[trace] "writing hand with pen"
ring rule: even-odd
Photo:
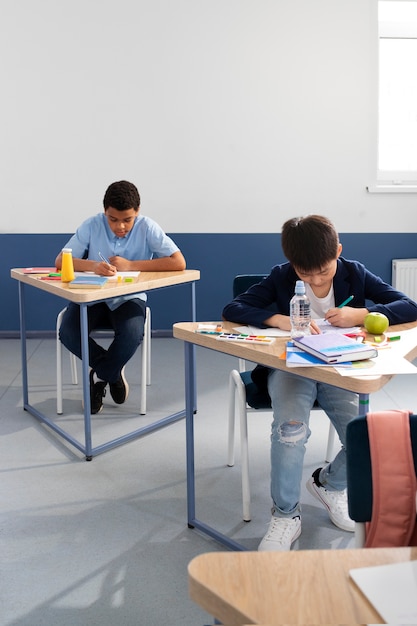
[[[95,272],[96,273],[103,276],[112,276],[116,274],[117,272],[117,268],[113,265],[110,262],[100,251],[99,253],[99,257],[100,255],[101,262],[98,263]]]
[[[325,316],[325,320],[329,322],[331,325],[344,328],[363,325],[364,316],[369,312],[366,308],[357,308],[346,306],[353,300],[354,296],[352,294],[343,302],[337,306],[328,310]]]

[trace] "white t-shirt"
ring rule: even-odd
[[[335,307],[335,300],[334,295],[333,282],[327,295],[323,298],[319,298],[314,294],[312,289],[309,284],[305,284],[306,295],[310,301],[311,315],[312,319],[323,319],[329,309]]]

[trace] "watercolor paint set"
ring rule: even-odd
[[[242,342],[244,343],[268,345],[274,343],[274,338],[262,335],[255,335],[241,334],[229,333],[223,332],[215,338],[218,340],[223,341]]]

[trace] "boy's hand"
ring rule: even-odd
[[[321,332],[321,331],[316,322],[312,319],[310,324],[311,334],[320,334]]]
[[[110,265],[107,263],[103,261],[96,263],[96,265],[94,271],[97,274],[103,276],[112,276],[116,274],[117,273],[117,269],[114,265]]]
[[[118,271],[129,271],[131,268],[131,263],[129,260],[119,256],[113,256],[109,258],[109,260]]]
[[[324,318],[332,325],[343,328],[347,328],[363,324],[363,321],[367,311],[367,309],[362,309],[345,306],[341,308],[336,307],[329,309]]]
[[[275,314],[268,318],[264,322],[265,326],[274,327],[283,330],[287,331],[291,331],[291,326],[290,317],[280,314]],[[310,327],[312,334],[320,334],[321,331],[317,324],[314,320],[311,320]]]

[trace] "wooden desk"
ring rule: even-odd
[[[217,340],[215,335],[195,333],[198,324],[194,322],[174,324],[173,333],[175,337],[184,341],[185,357],[186,432],[187,444],[187,498],[188,524],[190,528],[196,528],[228,547],[237,550],[246,550],[242,546],[196,518],[195,503],[194,435],[194,410],[196,394],[195,366],[193,349],[196,345],[277,369],[288,371],[294,374],[355,392],[359,394],[359,405],[360,415],[369,411],[369,394],[380,390],[394,375],[365,376],[367,377],[342,376],[332,367],[315,367],[287,368],[285,360],[279,358],[285,348],[288,337],[276,338],[272,344],[265,346],[258,344],[250,344]],[[396,346],[396,353],[411,361],[417,357],[417,322],[389,327],[391,331],[398,332],[411,329],[416,329],[409,338],[400,340],[401,345]],[[232,331],[236,324],[222,323],[224,331]]]
[[[101,289],[70,289],[67,284],[56,281],[42,280],[39,275],[25,274],[22,269],[11,269],[11,277],[19,282],[19,302],[21,345],[23,404],[25,410],[44,423],[76,448],[85,454],[87,460],[91,460],[93,456],[149,433],[177,420],[185,416],[184,410],[159,420],[149,425],[95,447],[92,447],[90,402],[87,309],[88,304],[104,301],[110,298],[188,283],[191,287],[191,319],[195,320],[196,314],[195,283],[200,277],[200,272],[196,270],[188,270],[172,272],[141,272],[136,282],[130,283],[119,283],[110,281]],[[82,357],[83,396],[84,408],[84,443],[80,442],[29,403],[26,338],[25,301],[25,286],[33,287],[80,305]]]
[[[24,274],[23,269],[11,269],[11,277],[23,283],[65,299],[79,304],[96,302],[110,298],[119,296],[173,286],[186,283],[193,283],[201,278],[199,270],[191,270],[164,272],[141,272],[136,282],[129,283],[125,282],[119,283],[115,281],[110,281],[104,285],[103,289],[75,289],[69,288],[67,284],[56,281],[41,280],[40,275],[32,274]]]
[[[376,548],[374,549],[314,550],[279,552],[224,552],[204,554],[193,559],[188,566],[189,592],[191,599],[224,624],[364,624],[383,623],[379,615],[350,578],[348,572],[353,568],[380,565],[417,559],[417,548]]]

